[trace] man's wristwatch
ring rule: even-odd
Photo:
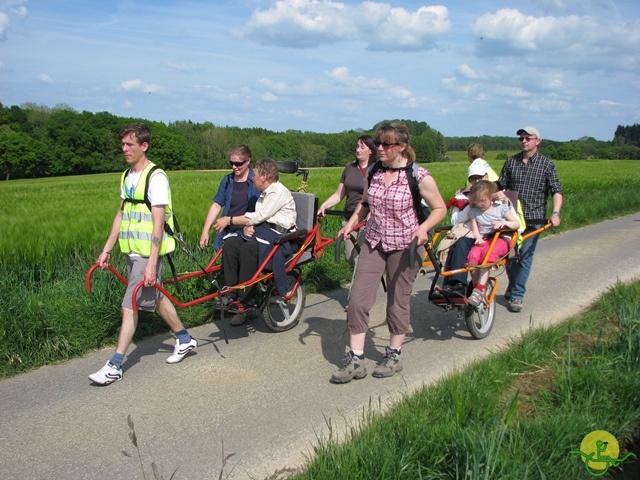
[[[231,215],[229,218],[229,225],[231,225],[232,227],[233,223],[233,218]]]
[[[557,211],[553,211],[552,214],[553,215],[558,215],[556,216],[560,217],[560,212],[556,210]]]

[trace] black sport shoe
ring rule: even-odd
[[[460,282],[456,282],[452,284],[448,284],[443,287],[443,293],[450,295],[463,297],[466,295],[467,285]]]
[[[238,301],[234,301],[229,304],[229,310],[238,312],[230,319],[230,325],[235,326],[240,326],[246,323],[248,319],[256,318],[257,314],[256,308],[245,305]]]
[[[364,360],[364,356],[355,355],[351,349],[345,355],[342,368],[332,374],[330,381],[333,383],[347,383],[354,379],[361,379],[367,376],[367,371],[363,364]]]

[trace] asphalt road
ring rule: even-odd
[[[59,365],[47,367],[0,382],[0,472],[3,479],[143,479],[135,448],[129,440],[128,414],[133,418],[143,464],[148,478],[153,478],[150,464],[153,460],[167,479],[177,469],[175,479],[218,479],[225,456],[231,455],[223,471],[233,479],[261,479],[302,465],[319,437],[327,435],[329,424],[335,433],[357,423],[365,408],[385,408],[395,399],[502,348],[532,325],[553,324],[580,312],[618,280],[625,282],[640,276],[640,213],[571,232],[551,236],[540,241],[523,313],[509,314],[501,295],[497,304],[496,324],[489,338],[474,341],[455,312],[444,312],[425,301],[430,277],[418,277],[412,299],[412,334],[403,348],[404,372],[389,379],[366,378],[343,385],[330,384],[329,377],[340,363],[348,337],[343,309],[346,288],[326,295],[309,295],[301,324],[289,332],[271,333],[259,319],[248,326],[232,327],[219,321],[190,330],[201,346],[180,364],[167,366],[165,359],[172,352],[173,340],[168,334],[147,339],[130,348],[124,366],[125,378],[107,387],[95,386],[86,378],[109,358],[113,349],[105,349]],[[372,328],[366,344],[367,366],[373,368],[389,338],[384,322],[384,300],[380,297],[372,313]],[[506,275],[500,276],[500,293],[506,287]],[[121,450],[135,454],[127,458]]]

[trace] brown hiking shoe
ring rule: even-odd
[[[385,354],[382,361],[376,366],[372,374],[374,377],[379,378],[391,377],[397,372],[402,371],[403,367],[400,352],[387,346],[385,350]]]
[[[367,376],[367,372],[364,366],[364,356],[355,355],[351,349],[350,351],[345,354],[343,361],[343,367],[332,374],[330,381],[333,383],[347,383],[354,379],[361,379]]]
[[[523,308],[523,303],[522,299],[519,299],[511,298],[508,307],[509,312],[517,313],[521,312]]]

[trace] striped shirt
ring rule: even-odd
[[[545,156],[537,152],[525,164],[522,152],[506,160],[500,175],[499,182],[504,189],[517,191],[523,207],[525,220],[530,225],[546,223],[547,198],[551,195],[563,193],[554,164]]]

